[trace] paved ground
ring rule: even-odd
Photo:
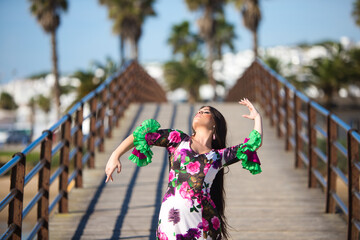
[[[133,131],[142,121],[148,118],[156,118],[164,128],[174,127],[189,133],[189,120],[201,105],[190,106],[184,103],[176,106],[169,104],[157,105],[153,104],[147,104],[142,107],[138,105],[132,105],[128,110],[125,117],[121,122],[121,128],[114,130],[114,137],[106,142],[106,152],[96,154],[96,168],[84,170],[84,189],[73,189],[70,194],[70,212],[66,214],[56,214],[50,221],[50,239],[155,239],[154,235],[162,196],[166,188],[168,175],[168,167],[164,149],[153,147],[154,156],[153,162],[146,167],[138,168],[131,162],[127,160],[127,155],[122,158],[123,169],[121,174],[116,175],[112,183],[104,184],[105,177],[104,168],[110,154],[123,138]],[[263,173],[254,176],[241,168],[239,163],[231,166],[225,180],[227,195],[227,207],[226,211],[228,222],[232,227],[230,231],[232,239],[260,240],[271,239],[298,239],[315,240],[346,239],[346,223],[337,215],[325,214],[325,197],[320,189],[308,189],[306,171],[294,169],[293,152],[285,152],[283,141],[276,138],[275,131],[264,120],[264,143],[258,153],[262,163]],[[253,121],[241,117],[247,110],[237,104],[214,104],[224,115],[228,123],[228,145],[234,145],[242,141],[253,128]]]

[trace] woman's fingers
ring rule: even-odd
[[[105,182],[107,183],[109,180],[113,181],[112,175],[113,171],[114,173],[115,167],[111,168],[113,167],[107,167],[105,173],[106,171],[107,178]]]
[[[117,173],[120,173],[121,171],[121,165],[120,161],[117,165]]]
[[[107,175],[107,177],[105,181],[106,184],[109,180],[111,176],[112,175]]]

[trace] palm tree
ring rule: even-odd
[[[346,87],[351,79],[352,74],[351,71],[351,63],[349,59],[347,51],[344,49],[340,43],[329,42],[325,42],[320,45],[325,47],[328,53],[329,57],[318,58],[314,60],[312,65],[305,67],[310,71],[311,77],[310,82],[323,91],[325,96],[325,106],[331,108],[335,106],[333,99],[333,96],[338,92],[340,88],[344,86]]]
[[[355,19],[355,21],[358,26],[360,26],[360,0],[355,0],[355,2],[353,4],[353,10],[352,14]]]
[[[110,57],[107,57],[105,62],[104,64],[100,62],[95,62],[91,63],[90,69],[86,70],[79,70],[72,74],[72,77],[79,79],[80,83],[80,86],[76,88],[76,94],[77,96],[73,103],[73,104],[77,102],[87,95],[89,93],[95,89],[108,77],[113,74],[118,70],[118,66],[117,65]],[[102,74],[96,74],[97,69],[103,72]]]
[[[238,9],[241,11],[244,26],[249,30],[251,31],[253,38],[253,50],[255,58],[258,56],[258,37],[257,32],[261,19],[261,13],[259,5],[259,0],[233,0]]]
[[[215,52],[215,59],[217,59],[221,60],[223,55],[222,50],[224,46],[228,47],[232,52],[235,50],[234,43],[233,45],[233,40],[237,38],[237,37],[234,30],[234,25],[227,22],[225,18],[224,14],[218,14],[216,19],[215,20],[215,30],[216,28],[214,39],[214,43],[216,51]]]
[[[203,60],[200,54],[200,45],[202,42],[199,36],[190,31],[190,25],[188,21],[185,21],[173,27],[167,43],[172,46],[173,57],[177,56],[179,60],[168,61],[164,66],[164,76],[171,91],[180,88],[185,89],[188,93],[189,101],[194,102],[200,100],[199,89],[201,85],[207,82],[205,70],[198,64]]]
[[[217,97],[216,92],[216,82],[213,76],[213,71],[212,64],[214,60],[215,45],[215,41],[214,39],[216,32],[215,26],[215,22],[216,14],[223,14],[223,6],[228,0],[186,0],[188,8],[192,11],[199,11],[202,13],[202,17],[198,21],[198,26],[200,30],[200,35],[204,40],[207,46],[208,53],[207,60],[207,73],[209,80],[209,82],[212,86],[214,90],[214,101]]]
[[[15,101],[13,97],[10,93],[3,91],[0,95],[0,109],[9,110],[13,110],[17,109],[18,106]]]
[[[132,49],[132,58],[137,60],[138,56],[138,43],[140,38],[142,34],[142,26],[144,22],[148,16],[155,16],[156,14],[152,6],[153,6],[155,0],[114,0],[99,0],[100,4],[106,5],[108,8],[108,12],[109,18],[114,21],[113,30],[114,33],[119,35],[120,41],[120,48],[121,62],[125,61],[124,60],[124,41],[130,42]]]
[[[190,59],[198,50],[199,46],[202,42],[198,35],[195,34],[190,32],[190,25],[188,21],[183,21],[182,23],[173,26],[171,34],[168,40],[168,44],[172,46],[173,52],[172,50],[173,55],[174,55],[178,54],[182,56],[182,61],[186,61]]]
[[[281,64],[280,59],[277,58],[272,56],[266,55],[263,58],[263,60],[266,64],[268,66],[273,70],[280,75],[282,75],[281,70]]]
[[[46,0],[48,1],[40,0],[30,0],[31,4],[30,10],[33,15],[37,18],[37,20],[47,34],[48,32],[51,36],[52,56],[52,71],[55,78],[54,89],[55,100],[57,109],[57,118],[59,119],[61,114],[60,109],[60,98],[61,92],[59,82],[58,59],[57,52],[56,31],[60,24],[60,13],[67,10],[68,6],[67,0]]]
[[[188,92],[189,102],[195,102],[200,100],[199,90],[201,85],[207,82],[206,74],[203,68],[199,67],[196,59],[190,59],[184,62],[174,61],[170,61],[164,64],[164,76],[166,80],[170,90],[174,90],[179,88],[183,88]]]

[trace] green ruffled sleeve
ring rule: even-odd
[[[146,140],[146,134],[149,133],[153,133],[157,131],[160,127],[160,125],[156,120],[152,119],[149,119],[144,121],[141,125],[137,127],[133,133],[134,139],[134,145],[135,147],[132,153],[129,157],[129,159],[140,167],[148,165],[151,161],[153,154],[153,153],[150,148],[152,148],[151,147]]]
[[[255,150],[260,147],[261,141],[261,136],[259,132],[255,130],[252,130],[249,136],[249,139],[246,139],[244,143],[240,145],[238,149],[236,154],[237,158],[242,160],[242,164],[243,168],[248,170],[253,174],[258,174],[262,172],[260,165],[261,164]]]

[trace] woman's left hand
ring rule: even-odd
[[[253,120],[258,116],[260,116],[259,112],[256,109],[250,101],[246,98],[245,98],[241,100],[240,99],[239,104],[247,106],[250,112],[249,115],[242,115],[243,117]]]

